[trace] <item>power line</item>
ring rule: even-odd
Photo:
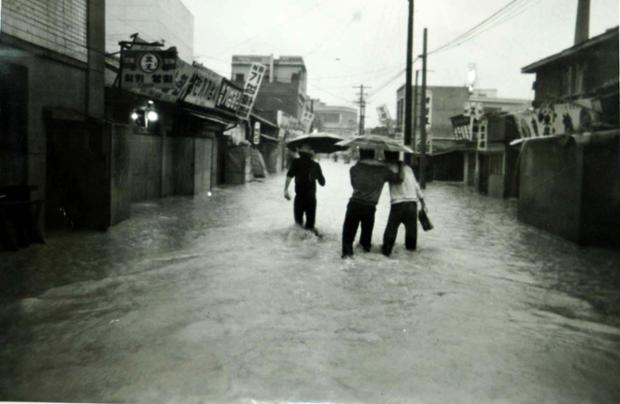
[[[442,45],[428,52],[429,55],[453,48],[494,27],[515,17],[517,15],[511,14],[516,10],[523,10],[531,0],[512,0],[495,12],[468,30]],[[507,16],[510,18],[505,18]]]
[[[442,45],[427,53],[427,55],[433,54],[448,50],[458,46],[489,30],[514,18],[523,13],[534,4],[531,0],[511,0],[510,2],[468,30]],[[376,95],[405,73],[405,68],[375,90],[371,95],[371,97]],[[420,59],[420,56],[414,62]]]

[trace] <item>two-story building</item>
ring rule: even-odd
[[[339,135],[345,137],[345,138],[356,134],[358,130],[357,110],[354,108],[343,106],[331,106],[317,100],[314,101],[314,128],[321,132],[327,132]]]
[[[252,64],[257,63],[266,67],[266,71],[258,92],[254,106],[253,113],[262,125],[266,124],[270,127],[280,126],[286,116],[287,127],[297,127],[303,132],[309,132],[313,121],[313,104],[311,99],[307,94],[307,71],[303,58],[299,56],[281,56],[275,59],[273,55],[233,55],[231,69],[231,81],[242,87],[247,78]],[[264,135],[260,136],[260,146],[257,146],[261,152],[267,168],[270,172],[276,172],[286,160],[286,149],[283,144],[284,138],[288,130],[282,130],[282,137]]]
[[[620,244],[620,129],[618,96],[619,77],[618,26],[590,38],[580,34],[588,23],[581,12],[577,19],[576,42],[574,46],[524,67],[522,73],[535,74],[535,111],[519,118],[521,136],[520,181],[518,214],[520,220],[582,244]]]

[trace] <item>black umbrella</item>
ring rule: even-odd
[[[347,147],[337,146],[336,143],[342,141],[343,137],[334,134],[326,133],[315,133],[300,136],[286,142],[287,147],[292,150],[295,151],[305,145],[311,148],[315,153],[332,153],[338,151],[342,151],[347,149]]]

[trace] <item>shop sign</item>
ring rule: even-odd
[[[158,100],[169,102],[177,102],[186,92],[190,84],[191,79],[194,73],[193,67],[179,59],[173,77],[173,85],[164,87],[156,86],[146,87],[137,87],[132,89],[132,91],[149,97]]]
[[[599,120],[599,116],[593,104],[590,100],[580,100],[580,104],[587,104],[587,107],[573,103],[565,103],[549,105],[544,105],[533,111],[526,111],[519,114],[515,114],[521,137],[524,138],[557,135],[570,134],[587,130],[595,122]]]
[[[250,114],[260,87],[264,75],[267,68],[264,65],[256,63],[252,63],[248,76],[248,78],[245,84],[242,98],[237,112],[237,116],[242,119],[248,119]]]
[[[311,126],[314,119],[314,113],[308,110],[309,109],[304,109],[303,114],[302,112],[301,122],[304,130],[307,134],[309,131]]]
[[[140,47],[136,49],[123,49],[121,53],[121,87],[125,89],[132,89],[150,87],[157,87],[161,89],[174,87],[174,77],[177,65],[177,53],[176,49],[161,50],[156,47]]]
[[[243,95],[243,92],[226,79],[221,80],[221,84],[216,102],[216,107],[218,108],[227,110],[231,112],[236,112],[239,107],[240,102]]]
[[[188,88],[183,99],[184,102],[206,108],[214,108],[216,104],[222,81],[222,77],[209,69],[201,66],[193,65],[193,74]]]
[[[472,141],[473,139],[472,133],[470,125],[471,117],[464,115],[460,115],[451,118],[455,140],[460,141]]]

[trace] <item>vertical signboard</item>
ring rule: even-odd
[[[239,107],[237,111],[237,116],[242,119],[248,119],[252,109],[266,70],[266,66],[256,63],[252,63],[248,76],[248,78],[245,83],[243,94]]]
[[[243,95],[243,92],[228,80],[222,78],[221,84],[216,102],[216,107],[222,109],[235,113],[238,109]]]
[[[308,133],[313,122],[314,118],[314,113],[310,111],[307,107],[305,107],[302,113],[301,122],[302,123],[304,132]]]

